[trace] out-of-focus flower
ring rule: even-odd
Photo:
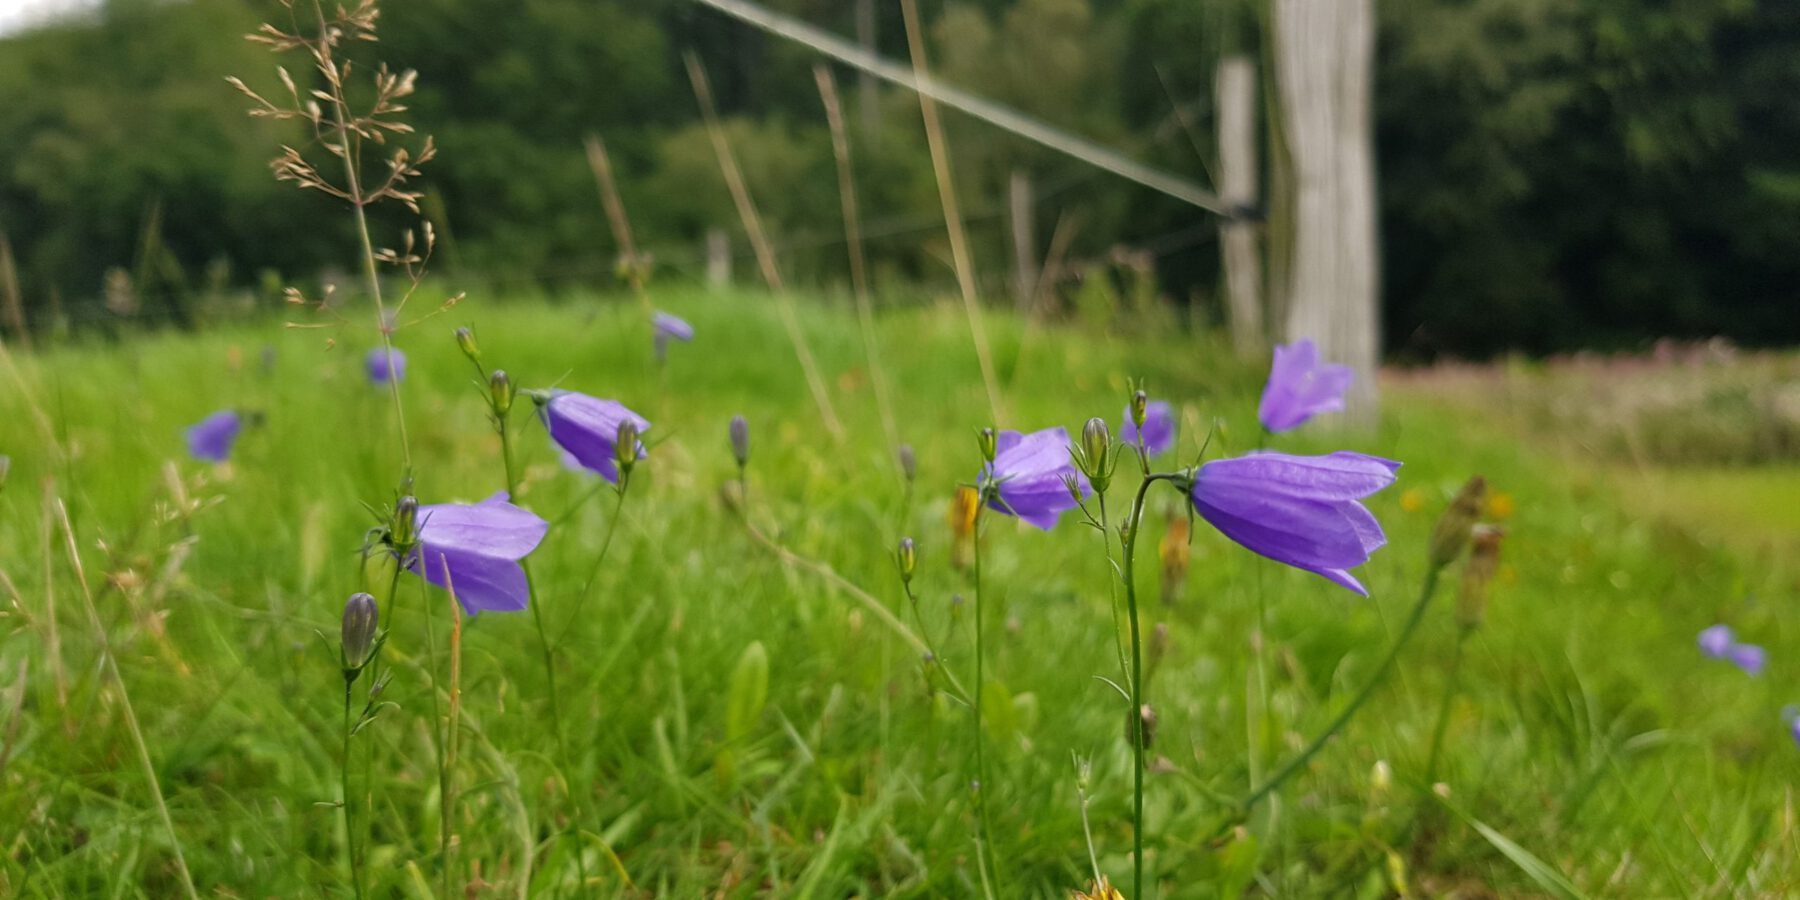
[[[1402,511],[1408,513],[1417,513],[1425,509],[1425,493],[1420,489],[1415,487],[1406,489],[1400,496],[1399,505]]]
[[[1353,452],[1342,451],[1322,456],[1302,456],[1269,452],[1207,462],[1194,474],[1190,495],[1196,511],[1224,535],[1261,556],[1320,575],[1365,597],[1368,591],[1348,570],[1366,563],[1374,551],[1387,543],[1379,521],[1358,501],[1392,484],[1401,463]]]
[[[978,491],[967,485],[959,485],[953,493],[947,512],[947,519],[953,538],[952,565],[960,569],[965,563],[966,554],[972,541],[980,502]]]
[[[665,359],[669,341],[691,342],[695,334],[693,327],[687,321],[666,312],[658,311],[653,315],[653,328],[655,357],[659,362]]]
[[[916,550],[915,543],[911,537],[904,537],[899,541],[896,553],[896,559],[903,583],[911,584],[916,569]]]
[[[540,395],[539,413],[554,442],[583,467],[614,483],[619,482],[618,451],[615,446],[622,423],[629,421],[639,435],[651,428],[650,422],[616,401],[601,399],[574,392],[556,391],[546,396]],[[641,441],[636,441],[635,456],[640,459],[647,453]]]
[[[1344,395],[1353,380],[1352,370],[1345,365],[1321,364],[1316,344],[1308,338],[1289,345],[1277,346],[1274,350],[1270,375],[1260,402],[1258,416],[1264,427],[1271,432],[1282,432],[1297,427],[1318,414],[1340,411],[1344,408]]]
[[[740,469],[746,466],[749,458],[750,440],[749,428],[746,419],[741,415],[734,415],[729,422],[728,431],[729,443],[735,460]]]
[[[1065,428],[1055,427],[1027,435],[1016,431],[1002,431],[996,437],[992,462],[984,467],[978,478],[990,508],[1019,518],[1041,529],[1048,530],[1056,524],[1063,512],[1077,505],[1068,483],[1073,479],[1084,497],[1091,493],[1091,488],[1071,460],[1069,435]]]
[[[470,360],[478,364],[480,360],[479,346],[471,328],[464,326],[455,329],[454,338],[461,352]]]
[[[1516,505],[1513,496],[1506,492],[1495,490],[1490,492],[1487,499],[1486,508],[1487,515],[1492,519],[1502,521],[1510,518],[1514,513]]]
[[[1141,433],[1144,451],[1149,456],[1157,456],[1173,448],[1175,437],[1175,417],[1172,405],[1166,401],[1151,401],[1146,404],[1144,412],[1144,425],[1140,432],[1134,420],[1133,410],[1129,405],[1125,410],[1120,432],[1121,442],[1134,448],[1138,446]]]
[[[1457,618],[1459,626],[1465,629],[1478,628],[1484,621],[1490,585],[1498,569],[1500,547],[1504,532],[1496,525],[1476,525],[1472,531],[1472,543],[1469,559],[1463,568],[1461,588],[1458,596]]]
[[[1189,540],[1190,526],[1188,518],[1183,515],[1173,515],[1168,520],[1168,526],[1158,547],[1158,554],[1161,565],[1162,578],[1161,582],[1163,603],[1167,604],[1177,601],[1189,568],[1190,554]]]
[[[504,491],[473,505],[449,504],[421,506],[418,511],[417,546],[406,561],[407,568],[436,586],[452,588],[459,603],[470,615],[484,611],[519,611],[526,608],[530,589],[519,561],[534,551],[545,535],[549,523],[532,513],[512,504]]]
[[[1731,648],[1736,643],[1732,628],[1721,623],[1705,629],[1698,634],[1698,645],[1703,654],[1714,659],[1725,659]]]
[[[406,371],[407,361],[406,355],[398,349],[377,347],[369,351],[365,358],[365,364],[369,381],[375,385],[386,385],[391,381],[396,383],[404,380]]]
[[[905,481],[910,485],[916,477],[916,454],[911,444],[901,444],[896,451],[898,464]]]
[[[1764,649],[1757,645],[1743,643],[1734,643],[1727,652],[1727,659],[1747,674],[1753,676],[1760,675],[1766,664],[1766,653]]]
[[[190,454],[198,460],[217,463],[227,461],[242,425],[242,417],[235,410],[223,410],[212,414],[186,430],[186,438]]]

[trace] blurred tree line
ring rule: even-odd
[[[1387,347],[1402,358],[1629,345],[1651,336],[1722,334],[1750,344],[1800,340],[1800,3],[1783,0],[1381,0],[1376,98]],[[442,148],[427,171],[425,208],[443,238],[437,266],[465,287],[588,287],[611,280],[616,252],[581,142],[592,131],[607,140],[635,229],[665,278],[701,273],[706,229],[740,231],[680,60],[690,48],[705,62],[747,177],[794,281],[836,286],[847,278],[831,147],[808,50],[764,36],[687,0],[392,0],[384,11],[382,42],[361,55],[420,71],[412,120]],[[270,90],[275,59],[240,36],[287,12],[270,0],[108,0],[95,18],[0,38],[0,230],[11,242],[30,319],[190,321],[196,296],[219,288],[254,289],[352,267],[347,217],[324,198],[272,181],[265,163],[279,144],[307,141],[300,129],[248,117],[226,74]],[[1213,162],[1212,72],[1224,53],[1267,55],[1266,5],[1249,0],[947,0],[923,3],[935,72],[945,80],[1204,183]],[[1080,296],[1097,290],[1133,294],[1152,267],[1162,290],[1207,319],[1219,316],[1216,219],[953,113],[947,117],[953,160],[987,293],[1004,294],[1010,262],[1006,188],[1015,170],[1031,177],[1039,257],[1062,228]],[[952,280],[916,97],[884,87],[872,112],[856,108],[855,74],[839,69],[877,289]],[[769,5],[845,36],[856,34],[856,3],[839,0],[770,0]],[[887,58],[907,58],[898,3],[875,0],[875,44]]]

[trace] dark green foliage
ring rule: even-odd
[[[1388,347],[1403,359],[1634,344],[1650,336],[1724,334],[1748,343],[1800,338],[1791,306],[1800,276],[1800,110],[1800,10],[1777,0],[1666,3],[1649,0],[1383,0],[1376,86]],[[704,230],[724,226],[746,250],[679,58],[688,49],[703,59],[789,281],[835,285],[848,281],[830,147],[806,49],[755,32],[689,0],[407,0],[384,9],[381,43],[356,48],[357,58],[420,71],[413,119],[443,150],[426,171],[427,211],[446,237],[437,265],[459,277],[570,288],[608,284],[616,252],[580,142],[590,131],[605,135],[638,237],[665,275],[699,276]],[[355,266],[340,255],[347,219],[331,202],[271,181],[264,163],[278,143],[307,141],[304,131],[247,117],[225,74],[271,90],[274,59],[238,36],[286,10],[269,0],[108,0],[93,25],[60,25],[0,39],[0,228],[18,251],[27,310],[40,328],[58,306],[81,324],[114,317],[102,307],[108,269],[130,273],[143,319],[188,323],[207,308],[196,295],[211,281],[264,288],[264,270],[303,283]],[[1212,71],[1222,53],[1265,53],[1267,3],[1250,0],[969,0],[922,3],[935,71],[946,80],[1204,183],[1212,160]],[[1218,315],[1215,219],[952,112],[945,119],[983,292],[1004,295],[1010,266],[1005,188],[1015,168],[1034,178],[1039,254],[1064,215],[1080,223],[1070,256],[1084,273],[1120,244],[1151,251],[1163,292],[1206,321]],[[840,70],[875,281],[951,284],[937,195],[913,96],[884,88],[867,132],[853,73]],[[769,5],[845,36],[855,35],[855,4],[836,0],[772,0]],[[898,61],[908,52],[897,2],[876,2],[877,49]],[[378,244],[396,240],[378,219]]]

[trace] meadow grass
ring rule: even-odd
[[[856,319],[846,305],[800,303],[801,324],[849,433],[840,443],[821,424],[769,296],[665,290],[657,302],[693,322],[700,336],[656,370],[637,306],[614,296],[474,302],[395,336],[412,361],[403,389],[421,502],[475,501],[504,487],[499,445],[450,328],[473,324],[485,359],[526,388],[560,386],[623,400],[655,423],[605,564],[573,621],[612,513],[589,477],[563,470],[537,424],[515,412],[524,476],[516,501],[556,524],[533,560],[541,611],[554,638],[568,755],[559,753],[532,617],[487,612],[464,623],[454,879],[471,896],[577,895],[654,896],[976,896],[967,711],[926,689],[918,654],[855,596],[754,540],[720,497],[735,473],[725,423],[741,412],[752,429],[745,514],[760,533],[862,588],[910,625],[891,552],[903,533],[918,540],[916,594],[945,666],[970,679],[969,573],[952,568],[946,509],[954,485],[974,478],[988,402],[961,308],[944,304],[891,309],[876,321],[902,437],[917,448],[918,482],[910,505],[876,410]],[[1779,712],[1797,693],[1787,643],[1794,576],[1735,557],[1671,522],[1629,515],[1609,485],[1573,473],[1488,421],[1397,397],[1369,436],[1306,428],[1277,442],[1296,453],[1351,448],[1405,461],[1398,484],[1368,501],[1392,540],[1361,573],[1372,600],[1253,556],[1199,523],[1180,600],[1161,605],[1149,546],[1138,563],[1147,622],[1169,625],[1168,649],[1148,687],[1159,720],[1146,796],[1147,866],[1159,897],[1463,894],[1605,896],[1780,895],[1797,889],[1792,781],[1800,761]],[[348,896],[337,785],[344,697],[331,636],[347,595],[363,587],[356,550],[397,486],[391,402],[364,379],[361,343],[267,323],[59,348],[19,360],[28,390],[0,390],[0,450],[14,459],[0,502],[0,704],[0,894],[25,897],[168,896],[181,889],[175,855],[46,503],[63,500],[187,867],[203,896]],[[1130,870],[1131,758],[1119,696],[1096,676],[1116,673],[1106,566],[1097,535],[1072,520],[1045,534],[990,516],[982,550],[988,633],[989,812],[1002,897],[1061,897],[1090,878],[1074,761],[1092,761],[1089,812],[1099,864],[1120,885]],[[1211,455],[1251,450],[1263,363],[1237,363],[1218,338],[1158,321],[1087,335],[991,315],[986,322],[1012,428],[1119,421],[1131,377],[1183,410],[1183,458],[1213,429]],[[1277,801],[1236,824],[1254,753],[1264,772],[1296,751],[1368,676],[1414,598],[1434,517],[1474,472],[1514,500],[1487,623],[1469,641],[1434,790],[1422,780],[1455,637],[1452,589],[1438,599],[1392,680]],[[428,659],[419,591],[404,586],[384,612],[393,707],[358,737],[357,779],[370,772],[369,895],[437,896],[440,821]],[[223,406],[261,412],[223,468],[187,461],[180,429]],[[1772,651],[1769,672],[1755,680],[1695,652],[1695,632],[1721,620]],[[1258,719],[1251,644],[1258,583],[1268,593],[1270,716]],[[1144,520],[1159,541],[1180,498],[1159,491]],[[447,600],[430,592],[440,643]]]

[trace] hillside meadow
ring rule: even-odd
[[[350,744],[366,896],[978,897],[968,710],[948,696],[908,635],[932,641],[938,666],[971,685],[972,566],[958,566],[950,498],[982,468],[974,433],[995,423],[960,304],[920,303],[884,309],[874,329],[885,365],[872,372],[848,304],[803,297],[798,316],[844,430],[836,437],[811,400],[772,297],[669,288],[655,298],[697,331],[657,365],[639,307],[613,295],[477,298],[397,332],[410,364],[401,388],[420,502],[476,502],[506,486],[500,442],[453,327],[472,326],[485,364],[505,369],[520,388],[564,388],[622,401],[654,423],[623,500],[592,476],[564,468],[523,398],[513,416],[522,483],[513,500],[552,524],[532,563],[540,615],[555,643],[553,694],[531,613],[488,613],[461,619],[451,694],[451,598],[407,575],[383,605],[385,684],[378,712]],[[1391,391],[1376,429],[1357,433],[1319,420],[1270,443],[1294,454],[1351,449],[1404,462],[1395,484],[1366,500],[1390,540],[1359,573],[1370,599],[1249,553],[1195,518],[1189,542],[1164,538],[1189,520],[1175,491],[1151,492],[1136,573],[1153,658],[1145,694],[1157,718],[1145,791],[1146,896],[1782,896],[1800,879],[1791,784],[1800,763],[1782,708],[1800,700],[1788,652],[1795,574],[1713,544],[1678,519],[1650,516],[1592,470],[1577,470],[1480,411],[1416,401]],[[271,320],[16,353],[0,394],[0,452],[11,456],[0,511],[0,894],[18,897],[179,896],[184,865],[202,896],[352,896],[341,799],[345,689],[336,642],[345,599],[366,583],[358,551],[401,489],[392,400],[365,377],[366,329],[288,329]],[[1108,565],[1100,535],[1070,515],[1048,532],[987,514],[978,540],[986,611],[987,808],[998,897],[1066,897],[1100,870],[1130,886],[1132,761],[1120,695]],[[1266,358],[1238,361],[1220,338],[1165,319],[1082,329],[988,317],[1006,427],[1027,430],[1121,419],[1134,379],[1178,410],[1177,465],[1252,451]],[[1452,568],[1391,678],[1297,777],[1244,817],[1239,801],[1322,727],[1374,673],[1420,588],[1432,524],[1471,474],[1490,483],[1482,517],[1506,531],[1485,614],[1467,638],[1451,699],[1460,571]],[[226,464],[190,460],[182,429],[225,407],[248,421]],[[1758,678],[1698,652],[1695,634],[1720,622],[1769,651]],[[903,535],[917,542],[916,615],[900,585],[893,548]],[[750,452],[742,491],[726,430],[734,413],[747,420]],[[457,723],[445,801],[438,738],[447,716]],[[876,404],[875,377],[892,385],[894,438]],[[1129,460],[1112,489],[1116,515],[1138,480]],[[1189,561],[1172,591],[1159,582],[1182,545]],[[911,488],[896,461],[896,438],[915,449]],[[1441,712],[1443,755],[1427,778]]]

